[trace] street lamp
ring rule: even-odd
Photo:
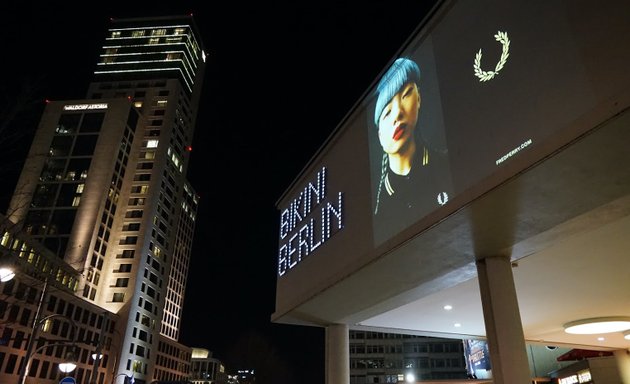
[[[67,341],[70,341],[73,348],[76,343],[77,333],[77,327],[73,320],[61,314],[51,314],[40,319],[43,304],[47,293],[48,283],[48,277],[46,277],[33,322],[30,335],[27,342],[27,349],[24,361],[20,367],[20,376],[18,384],[25,384],[30,367],[32,358],[36,353],[45,348],[57,345],[68,345]],[[68,321],[72,327],[72,340],[66,340],[66,343],[46,344],[34,350],[33,349],[36,340],[37,340],[40,327],[47,321],[56,317],[61,317]],[[76,368],[76,364],[66,363],[59,364],[59,367],[62,372],[70,372]],[[69,357],[67,353],[66,357]]]
[[[77,365],[76,362],[76,356],[73,351],[69,351],[71,352],[66,353],[66,361],[63,363],[58,364],[59,370],[64,373],[68,373],[73,372]],[[73,348],[74,350],[74,345]]]
[[[0,282],[7,282],[11,280],[15,277],[15,272],[12,268],[4,266],[3,266],[1,267],[0,268]]]
[[[94,362],[92,371],[90,377],[89,384],[96,384],[97,382],[98,367],[103,356],[102,351],[104,340],[105,335],[109,324],[108,312],[104,312],[103,315],[101,330],[97,343],[95,351],[92,355]]]
[[[59,346],[71,346],[73,350],[66,352],[64,362],[58,364],[59,370],[64,373],[69,373],[73,371],[77,366],[76,361],[77,359],[74,350],[75,344],[69,344],[66,342],[61,343],[56,343],[46,344],[39,347],[35,349],[32,353],[31,357],[45,349],[52,347]]]
[[[73,321],[65,316],[57,314],[53,314],[43,318],[40,320],[34,323],[35,329],[29,338],[28,343],[27,353],[25,357],[25,362],[21,367],[19,384],[25,384],[33,356],[45,348],[56,346],[66,346],[70,345],[72,347],[72,351],[67,352],[65,356],[65,361],[59,364],[60,371],[67,373],[72,372],[76,367],[76,357],[74,351],[76,340],[76,330],[77,328]],[[37,331],[42,324],[48,320],[55,317],[62,317],[69,321],[73,328],[73,335],[72,339],[59,343],[45,344],[32,351],[32,347],[37,337]],[[67,343],[70,341],[71,344]]]

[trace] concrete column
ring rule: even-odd
[[[526,347],[512,271],[511,262],[509,256],[493,256],[477,260],[477,270],[486,331],[489,350],[492,376],[494,384],[530,384],[531,380]]]
[[[349,347],[349,330],[347,325],[341,324],[334,324],[326,327],[325,360],[325,384],[349,384],[350,372]]]
[[[620,350],[616,350],[613,352],[618,367],[620,379],[621,379],[621,383],[626,384],[630,384],[630,350],[626,349],[622,349]]]

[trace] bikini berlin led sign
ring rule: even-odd
[[[280,214],[280,243],[278,261],[278,276],[283,276],[305,258],[311,254],[335,234],[343,228],[343,195],[341,191],[329,197],[327,186],[327,170],[324,166],[317,174],[289,204]]]

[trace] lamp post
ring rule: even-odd
[[[96,384],[97,382],[96,376],[97,376],[99,364],[102,357],[102,350],[105,334],[109,323],[108,312],[104,312],[103,315],[101,330],[94,354],[93,355],[94,363],[92,372],[90,377],[89,384]]]
[[[39,347],[33,351],[32,347],[36,339],[36,334],[39,332],[33,331],[29,339],[29,348],[27,349],[27,353],[25,357],[25,363],[22,364],[20,376],[19,384],[25,384],[26,380],[33,356],[40,351],[48,347],[57,346],[66,346],[70,345],[74,348],[76,344],[77,328],[73,321],[69,318],[65,316],[57,314],[54,314],[47,316],[34,323],[36,330],[46,321],[55,317],[62,317],[71,323],[73,330],[73,335],[72,339],[61,343],[46,344]],[[76,357],[70,359],[67,352],[66,356],[66,360],[72,360],[72,362],[67,362],[59,364],[59,367],[62,372],[71,372],[77,366],[73,362],[76,361]],[[71,344],[67,344],[70,340]]]
[[[28,339],[27,344],[27,348],[25,358],[20,368],[20,376],[18,384],[24,384],[28,370],[30,367],[30,357],[32,353],[32,350],[38,331],[40,323],[39,319],[47,291],[48,283],[48,276],[44,279],[44,283],[40,297],[31,329],[31,333]]]
[[[27,347],[26,354],[20,369],[20,376],[18,384],[25,384],[30,367],[33,355],[44,348],[57,345],[68,345],[67,341],[70,341],[72,346],[76,345],[77,331],[77,327],[73,320],[63,315],[57,314],[53,314],[40,318],[45,297],[47,293],[48,283],[48,276],[44,279],[44,283],[33,322],[30,335],[27,342]],[[40,327],[45,321],[56,317],[61,317],[67,320],[72,326],[72,339],[66,341],[66,343],[47,344],[37,348],[33,352],[33,347],[38,337]],[[73,367],[70,371],[74,369]]]
[[[73,371],[76,367],[76,356],[73,351],[66,353],[64,362],[58,364],[59,366],[59,370],[64,373],[68,373]],[[60,343],[56,343],[46,344],[39,347],[34,350],[32,354],[33,355],[45,349],[50,347],[61,346],[70,346],[74,349],[75,343],[69,344],[66,342],[62,342]]]

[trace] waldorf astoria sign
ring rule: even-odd
[[[93,103],[91,104],[79,104],[65,105],[64,104],[63,109],[67,111],[86,110],[105,109],[109,108],[107,103]]]
[[[280,241],[278,261],[278,276],[283,276],[305,258],[314,252],[329,239],[343,228],[343,192],[329,194],[327,186],[327,168],[323,167],[317,174],[282,211],[280,215]]]

